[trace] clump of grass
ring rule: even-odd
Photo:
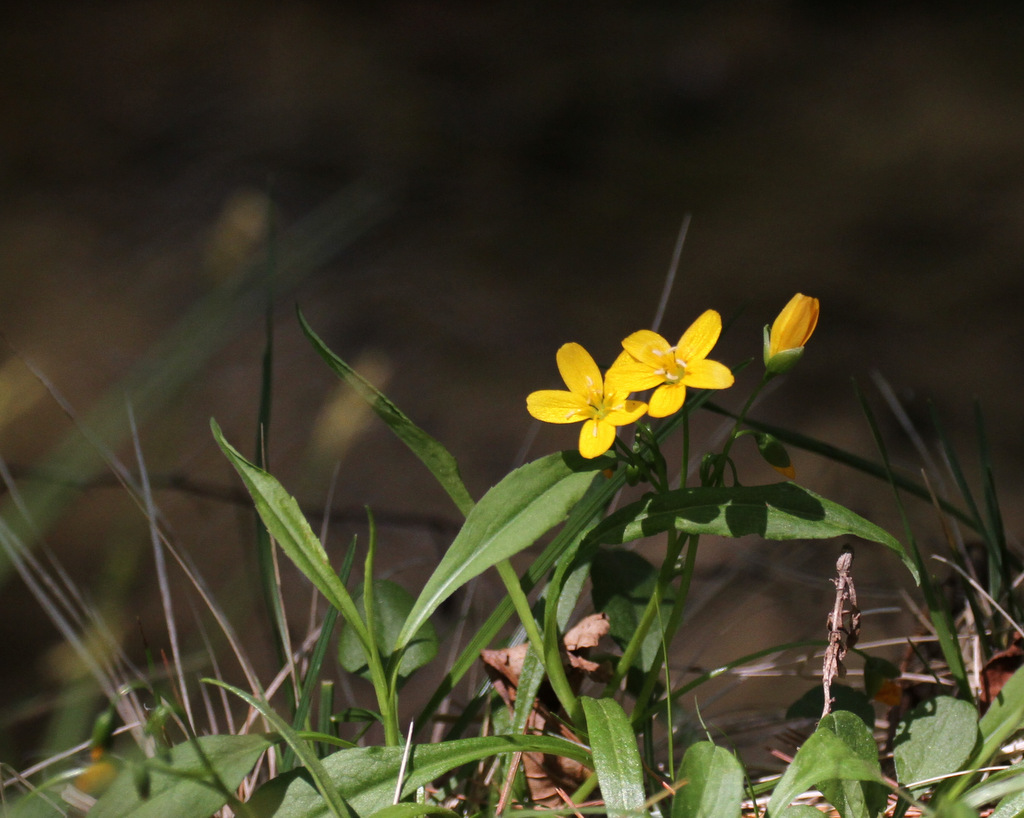
[[[131,411],[128,427],[136,464],[129,469],[102,443],[94,447],[147,520],[170,651],[137,668],[52,556],[31,547],[35,513],[2,463],[0,470],[23,528],[1,527],[0,545],[108,701],[88,739],[32,768],[4,775],[4,799],[18,815],[252,815],[498,815],[512,810],[615,815],[811,815],[827,803],[844,816],[934,815],[1018,814],[1024,791],[1012,741],[1024,722],[1024,675],[1020,674],[1020,561],[1003,530],[984,422],[976,412],[980,489],[973,488],[937,416],[933,416],[941,468],[882,380],[877,386],[929,468],[914,476],[893,468],[870,403],[857,391],[878,457],[870,461],[792,430],[767,426],[750,416],[759,392],[798,363],[817,325],[818,301],[797,295],[764,332],[762,378],[735,413],[711,399],[752,361],[729,368],[708,359],[722,323],[710,310],[672,347],[657,334],[667,291],[653,329],[630,335],[616,364],[602,372],[578,344],[564,348],[557,359],[568,390],[543,390],[530,396],[530,411],[543,420],[584,422],[579,447],[522,463],[481,497],[472,498],[449,451],[324,343],[300,311],[297,322],[317,355],[356,392],[435,478],[464,519],[443,555],[414,593],[379,574],[375,514],[367,512],[368,537],[334,563],[300,505],[265,467],[272,359],[269,332],[255,457],[247,458],[213,421],[212,435],[245,487],[256,513],[261,599],[270,616],[279,671],[263,680],[224,609],[183,550],[166,535]],[[772,646],[709,669],[681,670],[673,664],[702,543],[741,538],[837,541],[836,598],[822,616],[821,639]],[[816,684],[794,681],[786,731],[772,739],[781,771],[765,776],[735,753],[728,733],[687,708],[688,697],[716,679],[805,666],[820,662]],[[883,547],[894,569],[920,587],[922,628],[899,668],[875,652],[886,642],[861,640],[854,547]],[[796,447],[887,482],[905,523],[900,537],[796,482],[789,452]],[[438,634],[436,612],[493,570],[504,591],[475,630]],[[199,657],[183,649],[172,587],[182,575],[218,629]],[[920,549],[903,498],[927,500],[942,523],[949,552],[934,561]],[[304,632],[282,595],[282,558],[300,570],[315,594]],[[746,437],[766,464],[788,479],[752,484],[734,455]],[[703,411],[728,417],[720,445],[698,437],[690,420]],[[348,691],[356,678],[372,692],[372,706],[357,706]],[[955,594],[933,576],[940,563],[959,579]],[[640,540],[658,542],[653,562],[635,548]],[[244,683],[229,683],[225,664],[237,666]],[[934,489],[940,477],[956,489],[947,497]],[[669,441],[681,441],[682,457],[674,461]],[[512,560],[533,547],[519,571]]]

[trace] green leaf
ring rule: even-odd
[[[100,818],[164,818],[170,814],[178,818],[205,818],[221,808],[261,756],[274,742],[262,734],[202,736],[196,740],[199,749],[190,741],[171,748],[169,764],[152,759],[142,762],[149,768],[150,794],[144,800],[137,792],[130,768],[123,770],[88,814]]]
[[[635,633],[657,583],[658,572],[650,563],[636,553],[622,549],[601,549],[594,556],[591,569],[592,598],[595,609],[608,615],[610,624],[610,635],[622,649],[626,646]],[[654,626],[648,632],[642,644],[635,664],[643,671],[649,670],[656,658],[662,641],[662,629]],[[662,602],[666,617],[673,604],[674,594],[670,588]]]
[[[485,570],[527,548],[554,526],[563,520],[594,480],[595,470],[580,471],[569,466],[570,458],[563,453],[556,453],[529,463],[513,471],[487,492],[470,513],[464,525],[424,587],[397,640],[396,649],[404,648],[427,619],[452,593]]]
[[[852,780],[818,780],[816,785],[828,802],[834,806],[843,818],[875,818],[885,811],[888,793],[885,787],[874,781]],[[878,760],[878,749],[870,730],[858,716],[846,711],[838,711],[825,716],[821,721],[818,729],[830,730],[859,758],[878,772],[881,779],[881,771]]]
[[[392,655],[397,637],[414,603],[414,597],[401,586],[388,580],[375,580],[373,584],[374,636],[379,651],[384,657]],[[438,639],[432,624],[427,620],[419,630],[403,654],[398,671],[400,677],[406,678],[419,668],[431,661],[437,653]],[[357,633],[346,625],[341,632],[338,647],[339,662],[346,671],[368,678],[370,674],[364,650]],[[355,601],[361,613],[365,616],[365,608],[362,593],[358,592]]]
[[[909,786],[917,782],[960,771],[980,741],[976,709],[973,704],[947,696],[940,696],[921,703],[900,722],[892,745],[897,778],[902,785]],[[923,788],[913,788],[917,792]]]
[[[988,764],[1000,751],[1004,743],[1024,725],[1024,668],[1017,670],[1003,686],[980,720],[978,727],[981,737],[980,745],[971,759],[969,767],[975,771]],[[963,792],[970,783],[971,776],[962,776],[948,785],[946,794],[953,799]]]
[[[976,809],[997,799],[1002,798],[988,818],[1014,818],[1024,814],[1024,762],[1019,762],[991,775],[980,784],[969,790],[962,798],[962,802]]]
[[[609,698],[596,699],[581,696],[594,760],[594,765],[607,815],[611,818],[622,816],[635,816],[644,812],[645,798],[642,765],[636,742],[636,736],[629,718],[617,702]]]
[[[273,476],[249,462],[225,439],[217,422],[211,419],[211,427],[216,441],[244,482],[265,525],[285,553],[324,596],[351,623],[360,628],[362,620],[351,596],[331,566],[326,552],[309,525],[297,503]]]
[[[686,751],[678,777],[684,782],[673,798],[671,818],[739,818],[744,797],[744,769],[732,752],[705,741],[693,744]]]
[[[772,818],[790,814],[788,807],[799,794],[815,786],[822,781],[870,781],[881,782],[877,760],[873,764],[863,761],[832,729],[819,727],[802,745],[792,762],[777,783],[768,805],[768,815]]]
[[[390,428],[427,467],[463,514],[468,515],[474,503],[462,480],[455,459],[441,443],[421,429],[381,392],[330,350],[308,324],[301,312],[297,310],[298,318],[302,329],[314,348],[333,370],[361,396]]]
[[[778,483],[762,486],[702,487],[684,488],[645,497],[620,509],[594,528],[587,538],[591,542],[623,543],[671,530],[692,534],[707,534],[728,537],[754,535],[773,540],[816,539],[850,535],[885,545],[900,557],[917,579],[917,570],[899,542],[884,530],[844,507],[792,483]]]
[[[462,765],[500,754],[518,752],[538,752],[571,758],[588,765],[593,762],[585,747],[556,737],[507,735],[464,739],[436,744],[415,745],[412,749],[402,789],[402,797],[409,797],[420,787]],[[376,746],[339,751],[323,759],[322,766],[332,787],[360,815],[370,815],[392,804],[404,748]],[[327,808],[306,770],[295,770],[279,776],[260,787],[249,800],[248,805],[256,818],[314,818],[327,814]]]

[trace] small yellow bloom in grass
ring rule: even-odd
[[[640,330],[623,339],[622,344],[630,359],[621,365],[621,383],[632,392],[657,387],[650,400],[649,413],[652,417],[665,417],[676,413],[684,404],[687,386],[705,389],[723,389],[733,385],[734,379],[730,369],[722,363],[706,359],[718,339],[722,328],[721,317],[717,311],[707,310],[685,331],[677,344],[673,346],[662,336],[650,330]]]
[[[789,370],[796,364],[802,355],[804,346],[815,330],[819,315],[819,299],[798,293],[786,305],[775,320],[770,330],[765,329],[764,360],[769,374],[780,374]]]
[[[626,399],[630,392],[619,384],[617,374],[620,361],[626,357],[623,352],[603,378],[598,367],[588,352],[578,343],[567,343],[559,349],[556,356],[558,369],[569,390],[542,390],[531,393],[527,398],[527,409],[534,418],[551,423],[571,423],[583,421],[579,442],[580,454],[586,458],[594,458],[604,453],[613,445],[616,427],[635,422],[648,410],[644,402]]]

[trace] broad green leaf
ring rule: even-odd
[[[485,570],[527,548],[554,526],[563,520],[594,480],[595,470],[577,470],[569,465],[574,460],[564,453],[556,453],[529,463],[513,471],[488,491],[470,513],[464,525],[424,587],[396,643],[396,650],[405,647],[427,619],[452,593]]]
[[[610,515],[588,535],[588,541],[620,544],[674,529],[689,534],[706,534],[727,537],[754,535],[773,540],[817,539],[851,535],[882,544],[894,551],[917,579],[917,569],[899,542],[884,530],[844,507],[792,483],[778,483],[761,486],[703,487],[684,488],[659,494],[650,494]]]
[[[464,739],[436,744],[415,745],[412,749],[402,789],[402,797],[409,797],[420,787],[462,765],[500,754],[522,751],[564,756],[588,765],[592,764],[590,753],[580,745],[552,736],[507,735]],[[359,815],[370,815],[392,804],[404,748],[376,746],[339,751],[325,758],[321,762],[331,785]],[[256,818],[317,818],[328,814],[326,806],[306,770],[295,770],[274,778],[256,791],[247,803]]]
[[[351,596],[331,566],[327,555],[319,539],[312,530],[297,503],[273,476],[249,462],[226,441],[217,423],[211,419],[211,427],[216,441],[244,482],[267,529],[292,561],[349,623],[358,628],[362,626],[362,620]]]
[[[671,818],[739,818],[744,797],[744,769],[733,753],[710,742],[703,741],[691,745],[686,751],[679,774],[682,784],[673,798]]]
[[[888,793],[887,789],[875,781],[826,779],[817,781],[816,785],[828,802],[832,804],[843,818],[875,818],[885,811]],[[881,778],[881,771],[878,760],[878,748],[870,730],[858,716],[846,711],[837,711],[822,718],[818,729],[830,730],[858,757],[877,771]]]
[[[610,624],[610,635],[622,649],[635,633],[656,586],[658,572],[648,561],[634,552],[623,549],[600,549],[593,557],[591,570],[592,598],[595,609],[608,615]],[[662,628],[652,626],[643,642],[635,663],[644,671],[649,670],[658,654],[662,638]],[[670,590],[662,602],[666,618],[673,603],[674,593]]]
[[[316,350],[332,369],[362,397],[391,429],[426,466],[463,514],[468,515],[474,503],[462,480],[455,459],[441,443],[421,429],[381,392],[330,350],[308,324],[301,312],[297,311],[301,328]]]
[[[881,782],[877,760],[872,764],[864,761],[831,730],[827,728],[816,730],[799,749],[794,759],[776,785],[768,805],[768,817],[773,818],[790,814],[787,808],[798,795],[824,781],[840,780]]]
[[[163,818],[172,815],[176,818],[205,818],[221,808],[261,756],[272,744],[272,740],[261,734],[204,736],[197,739],[200,753],[190,741],[171,748],[169,763],[151,759],[144,762],[150,770],[150,792],[148,798],[142,798],[136,790],[131,769],[124,769],[88,814],[100,818]]]
[[[392,654],[396,639],[415,601],[409,592],[397,584],[388,580],[374,580],[373,604],[375,621],[374,636],[380,653],[386,657]],[[432,624],[427,620],[403,653],[399,669],[399,676],[405,678],[433,659],[437,652],[438,639]],[[364,650],[357,633],[346,625],[340,635],[338,647],[339,661],[344,670],[369,678],[370,674]],[[356,594],[355,602],[365,617],[364,603],[361,591]]]
[[[637,739],[629,718],[617,702],[608,698],[597,699],[581,696],[597,776],[607,815],[611,818],[641,815],[644,811],[645,798],[641,760],[637,747]]]
[[[900,783],[908,787],[917,782],[960,771],[980,741],[976,708],[973,704],[947,696],[940,696],[920,703],[899,723],[893,744],[893,754],[897,777]]]
[[[978,727],[981,737],[980,745],[972,757],[967,767],[975,771],[990,763],[1010,737],[1024,726],[1024,669],[1018,669],[1005,683],[980,720]],[[951,799],[963,793],[971,781],[971,776],[962,776],[946,785],[946,793]]]

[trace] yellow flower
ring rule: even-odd
[[[621,365],[619,377],[621,383],[632,392],[657,387],[650,400],[649,413],[652,417],[666,417],[678,411],[684,404],[687,386],[705,389],[720,389],[730,387],[735,381],[727,365],[706,358],[718,340],[722,327],[721,318],[718,312],[708,309],[685,331],[677,344],[673,346],[662,336],[650,330],[641,330],[630,335],[621,343],[630,358]]]
[[[618,367],[626,356],[624,352],[611,367],[604,378],[590,354],[578,343],[567,343],[559,349],[556,356],[559,371],[569,390],[542,390],[531,393],[527,398],[527,409],[534,418],[551,423],[570,423],[583,421],[579,442],[580,454],[586,458],[594,458],[604,453],[613,445],[616,427],[635,422],[647,411],[647,404],[627,399],[630,390],[621,387],[618,380]]]
[[[819,299],[797,293],[781,311],[769,330],[765,329],[764,360],[768,372],[773,375],[785,372],[792,368],[802,356],[804,346],[815,330],[819,315]]]

